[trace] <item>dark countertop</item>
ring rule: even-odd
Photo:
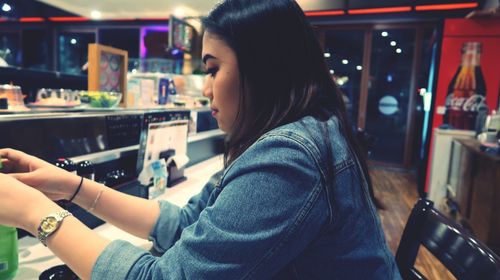
[[[455,139],[466,148],[473,152],[473,153],[494,162],[495,163],[500,163],[500,155],[497,155],[490,153],[485,152],[481,150],[481,143],[478,141],[474,139]]]

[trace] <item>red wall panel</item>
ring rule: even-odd
[[[448,87],[461,62],[461,49],[464,42],[482,42],[481,66],[486,85],[487,103],[490,109],[497,109],[498,97],[500,90],[500,18],[494,18],[492,19],[449,19],[445,20],[443,39],[439,64],[438,82],[436,92],[433,97],[435,100],[434,115],[432,129],[436,128],[443,123],[443,115],[437,113],[439,108],[445,107],[445,102],[448,92]],[[433,144],[433,138],[432,136],[430,153],[427,168],[427,174],[425,191],[429,190],[430,169],[432,157]]]

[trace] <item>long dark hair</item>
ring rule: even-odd
[[[370,192],[373,195],[365,160],[356,144],[346,117],[345,107],[340,93],[331,78],[324,59],[323,52],[303,11],[294,0],[226,0],[217,5],[203,21],[206,31],[221,38],[235,52],[238,62],[241,85],[238,114],[233,129],[226,142],[224,161],[226,167],[238,157],[263,134],[281,125],[296,121],[305,116],[310,115],[325,121],[335,114],[339,122],[341,131],[344,134],[350,148],[361,163],[362,171],[368,181]]]

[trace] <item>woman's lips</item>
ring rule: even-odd
[[[212,116],[214,117],[218,114],[218,110],[216,109],[212,109]]]

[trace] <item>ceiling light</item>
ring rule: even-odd
[[[400,54],[401,52],[402,54],[402,50],[399,48],[397,48],[396,51],[396,53]]]
[[[350,62],[346,59],[344,59],[341,61],[343,62],[341,63],[345,65],[349,63]]]
[[[396,41],[391,41],[390,44],[392,46],[396,46],[397,45]]]
[[[97,10],[93,10],[90,15],[92,19],[100,19],[102,18],[102,14],[101,12]]]
[[[6,3],[5,2],[2,6],[2,11],[7,12],[11,11],[12,9],[10,5]]]
[[[324,55],[325,58],[330,58],[331,57],[331,53],[325,52]]]
[[[388,36],[388,32],[384,31],[382,32],[381,33],[382,38],[383,37],[387,37]]]
[[[72,43],[74,46],[77,42],[77,40],[73,38],[70,40],[71,45]]]
[[[360,71],[364,68],[360,65],[357,65],[356,68],[356,69]]]
[[[332,76],[335,72],[334,71],[334,70],[330,69],[330,71],[329,71]]]
[[[181,7],[179,7],[174,10],[174,14],[176,17],[180,17],[181,18],[185,16],[185,9]]]

